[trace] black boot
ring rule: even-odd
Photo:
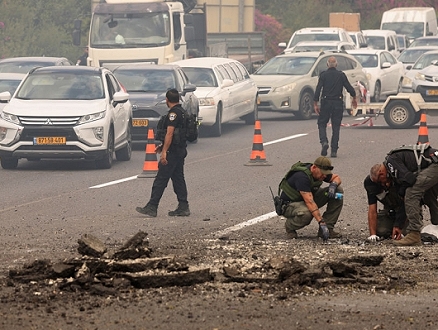
[[[136,211],[147,216],[148,217],[156,217],[157,215],[157,207],[156,205],[148,204],[144,207],[136,207]]]
[[[173,211],[169,211],[168,214],[170,216],[189,216],[190,214],[190,212],[188,202],[179,202],[177,209]]]
[[[325,143],[322,143],[321,156],[327,156],[327,151],[329,147],[329,144],[327,142],[323,142]]]

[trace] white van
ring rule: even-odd
[[[406,34],[411,41],[416,38],[426,36],[437,35],[437,16],[434,8],[430,7],[400,7],[398,8],[394,8],[383,13],[381,22],[380,29],[385,30],[392,30],[399,34]]]
[[[390,52],[393,56],[397,58],[400,54],[400,49],[397,37],[395,32],[391,30],[380,30],[376,29],[374,30],[364,30],[362,31],[364,35],[367,42],[368,48],[375,49],[386,50]]]

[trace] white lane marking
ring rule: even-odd
[[[306,134],[298,134],[294,135],[286,137],[276,140],[271,141],[266,143],[263,143],[263,145],[269,145],[285,141],[299,137],[308,135]]]
[[[136,176],[134,176],[122,179],[117,180],[102,184],[90,187],[88,188],[90,189],[94,189],[101,188],[112,185],[128,181],[133,180],[137,178],[137,174]]]
[[[245,227],[253,225],[270,219],[276,216],[278,217],[277,213],[274,211],[249,220],[238,224],[220,231],[216,232],[215,235],[220,236],[222,236],[227,234],[231,232],[239,230]]]
[[[130,177],[105,183],[89,187],[89,189],[96,189],[105,187],[109,186],[128,181],[133,180],[137,178],[137,176],[134,176]],[[263,143],[264,146],[282,142],[292,139],[308,135],[306,134],[297,134],[295,135],[294,135],[275,140],[269,142]]]

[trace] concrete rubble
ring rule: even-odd
[[[397,278],[386,276],[376,277],[376,268],[385,260],[385,255],[354,255],[342,260],[331,259],[327,260],[322,259],[313,264],[307,264],[292,257],[275,255],[265,260],[249,261],[244,264],[237,260],[216,260],[216,264],[201,263],[194,261],[195,265],[189,265],[190,258],[179,258],[175,256],[154,256],[145,232],[139,231],[122,246],[114,251],[110,251],[99,239],[90,234],[84,234],[78,241],[78,252],[82,256],[61,261],[37,260],[18,269],[9,270],[9,280],[19,283],[45,282],[56,283],[59,288],[65,290],[88,290],[96,294],[107,295],[131,287],[140,289],[175,286],[189,286],[202,283],[261,283],[291,287],[298,286],[321,287],[346,284],[369,285],[378,287],[383,281],[386,288],[391,280],[397,283]],[[402,257],[408,258],[413,256],[407,255]]]

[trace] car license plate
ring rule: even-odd
[[[62,145],[66,144],[66,137],[34,137],[34,145]]]
[[[426,90],[426,95],[438,95],[438,90]]]
[[[148,126],[148,119],[133,119],[132,122],[133,126],[136,127],[141,127]]]

